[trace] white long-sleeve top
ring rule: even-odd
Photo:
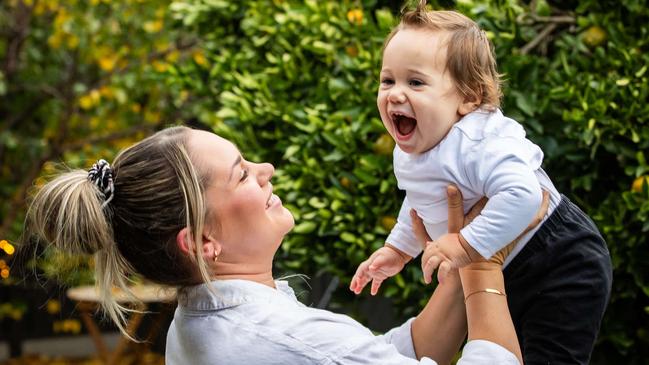
[[[550,193],[550,204],[546,219],[560,202],[560,195],[542,168],[543,152],[538,146],[526,139],[523,127],[512,119],[505,117],[499,109],[492,112],[478,110],[468,114],[454,125],[446,136],[437,146],[421,154],[406,154],[397,145],[393,152],[394,171],[400,189],[407,192],[396,223],[386,241],[412,257],[416,257],[422,250],[422,245],[414,237],[409,211],[413,207],[423,220],[427,232],[433,240],[446,233],[448,221],[446,187],[454,183],[462,193],[465,213],[485,195],[490,200],[473,222],[462,229],[461,234],[472,247],[487,259],[521,234],[531,221],[540,207],[542,200],[542,188]],[[527,233],[508,257],[506,264],[521,250],[541,225]]]
[[[276,289],[255,282],[244,280],[216,280],[208,284],[202,284],[189,288],[179,300],[179,304],[167,335],[165,359],[167,365],[272,364],[366,365],[373,364],[393,365],[422,364],[435,365],[434,361],[428,358],[416,359],[411,334],[411,319],[383,335],[376,336],[368,329],[348,316],[306,306],[297,300],[293,291],[285,281],[275,281]],[[494,364],[518,364],[516,357],[503,347],[492,342],[481,340],[472,340],[465,345],[460,365]],[[209,290],[208,285],[212,285],[213,291]]]

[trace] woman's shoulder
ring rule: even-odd
[[[284,300],[285,293],[277,291],[277,298],[264,298],[256,301],[251,297],[239,304],[219,308],[213,307],[208,310],[199,310],[182,307],[178,309],[170,330],[168,350],[172,347],[209,349],[221,357],[225,356],[231,359],[231,363],[251,363],[258,359],[264,360],[269,357],[286,358],[292,356],[315,363],[349,351],[356,340],[373,336],[369,330],[349,317],[324,310],[308,307],[296,301]],[[180,346],[175,339],[188,337],[194,340]],[[249,344],[255,344],[254,349]]]

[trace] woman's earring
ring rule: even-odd
[[[213,262],[215,262],[215,264],[218,260],[218,256],[220,253],[215,247],[214,252]]]

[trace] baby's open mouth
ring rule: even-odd
[[[398,112],[393,112],[391,115],[394,124],[399,134],[404,136],[408,135],[413,132],[417,124],[417,120],[414,118]]]

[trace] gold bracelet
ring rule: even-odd
[[[475,291],[469,294],[464,298],[464,302],[466,303],[467,299],[471,296],[478,293],[489,293],[499,295],[505,297],[507,295],[499,290],[490,288],[486,288],[481,290]]]

